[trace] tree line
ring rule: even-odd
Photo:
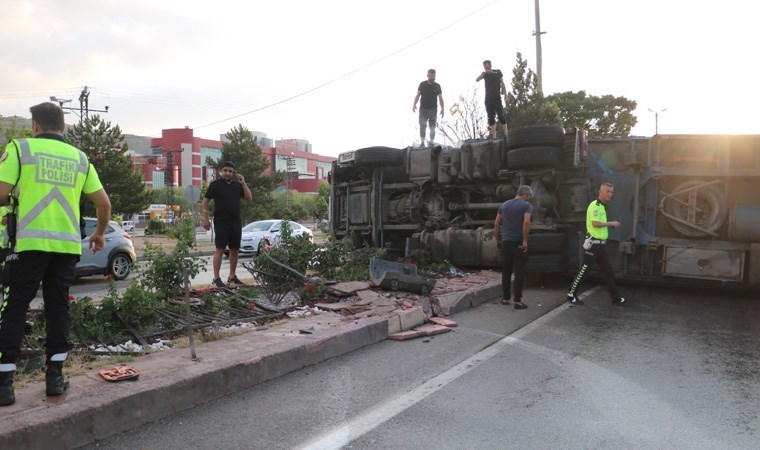
[[[190,204],[185,197],[182,188],[169,186],[153,189],[147,187],[141,171],[135,169],[131,158],[126,154],[129,149],[119,126],[105,120],[98,115],[93,115],[74,125],[68,126],[65,132],[66,141],[83,151],[96,169],[104,188],[109,195],[115,217],[128,218],[145,210],[150,204],[158,203],[179,205],[182,214],[198,211],[197,205]],[[241,213],[244,222],[274,218],[286,218],[295,221],[326,217],[329,187],[325,182],[320,185],[318,195],[308,195],[296,192],[274,189],[286,178],[283,172],[266,173],[270,162],[263,153],[251,131],[240,125],[231,129],[227,134],[229,142],[223,142],[221,158],[217,161],[209,159],[205,164],[219,170],[224,161],[233,161],[238,172],[243,174],[255,200],[250,204],[243,203]],[[0,115],[0,131],[5,137],[2,151],[11,139],[32,137],[32,129],[26,125],[20,125],[15,117],[5,120]],[[95,215],[94,205],[84,196],[80,205],[83,216]],[[204,182],[201,191],[201,199],[208,185]]]

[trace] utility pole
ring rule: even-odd
[[[536,38],[536,63],[537,87],[539,91],[543,92],[542,85],[542,58],[541,35],[546,33],[541,31],[540,22],[540,13],[539,0],[534,0],[535,4],[535,30],[533,34]]]
[[[650,108],[647,110],[655,114],[655,135],[659,134],[659,114],[663,112],[667,111],[667,108],[659,109],[661,110],[656,111]]]
[[[80,120],[80,125],[84,120],[89,118],[89,112],[103,112],[107,113],[110,107],[106,106],[104,110],[89,109],[89,98],[90,92],[85,85],[79,96],[79,111],[78,115]],[[71,99],[60,99],[55,96],[50,96],[50,101],[58,103],[62,110],[76,113],[76,109],[72,107],[63,105],[71,102]]]
[[[286,163],[286,207],[289,211],[290,205],[290,181],[296,168],[295,165],[295,157],[292,151],[290,155],[285,157]]]

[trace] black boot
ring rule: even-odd
[[[13,387],[13,383],[14,371],[9,371],[5,372],[0,372],[0,406],[7,406],[11,405],[15,403],[15,396]]]
[[[55,396],[62,395],[68,387],[68,381],[65,380],[63,374],[63,361],[48,361],[46,369],[46,396]]]

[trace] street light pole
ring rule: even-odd
[[[664,108],[658,111],[653,110],[650,108],[647,110],[655,114],[655,135],[659,134],[658,118],[660,113],[667,111],[667,108]]]

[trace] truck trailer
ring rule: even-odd
[[[616,193],[607,208],[608,219],[621,221],[621,227],[610,230],[608,245],[616,278],[622,280],[759,289],[760,285],[760,135],[656,135],[651,137],[589,138],[584,130],[568,132],[557,126],[533,126],[510,131],[505,139],[469,140],[456,147],[442,146],[397,148],[371,147],[342,153],[333,164],[330,176],[330,231],[338,238],[350,237],[357,247],[365,245],[386,249],[390,255],[407,256],[416,251],[427,251],[433,260],[471,268],[493,268],[501,266],[492,226],[500,203],[514,197],[519,185],[530,185],[534,193],[527,273],[574,273],[582,260],[586,208],[596,197],[601,182],[612,182]]]

